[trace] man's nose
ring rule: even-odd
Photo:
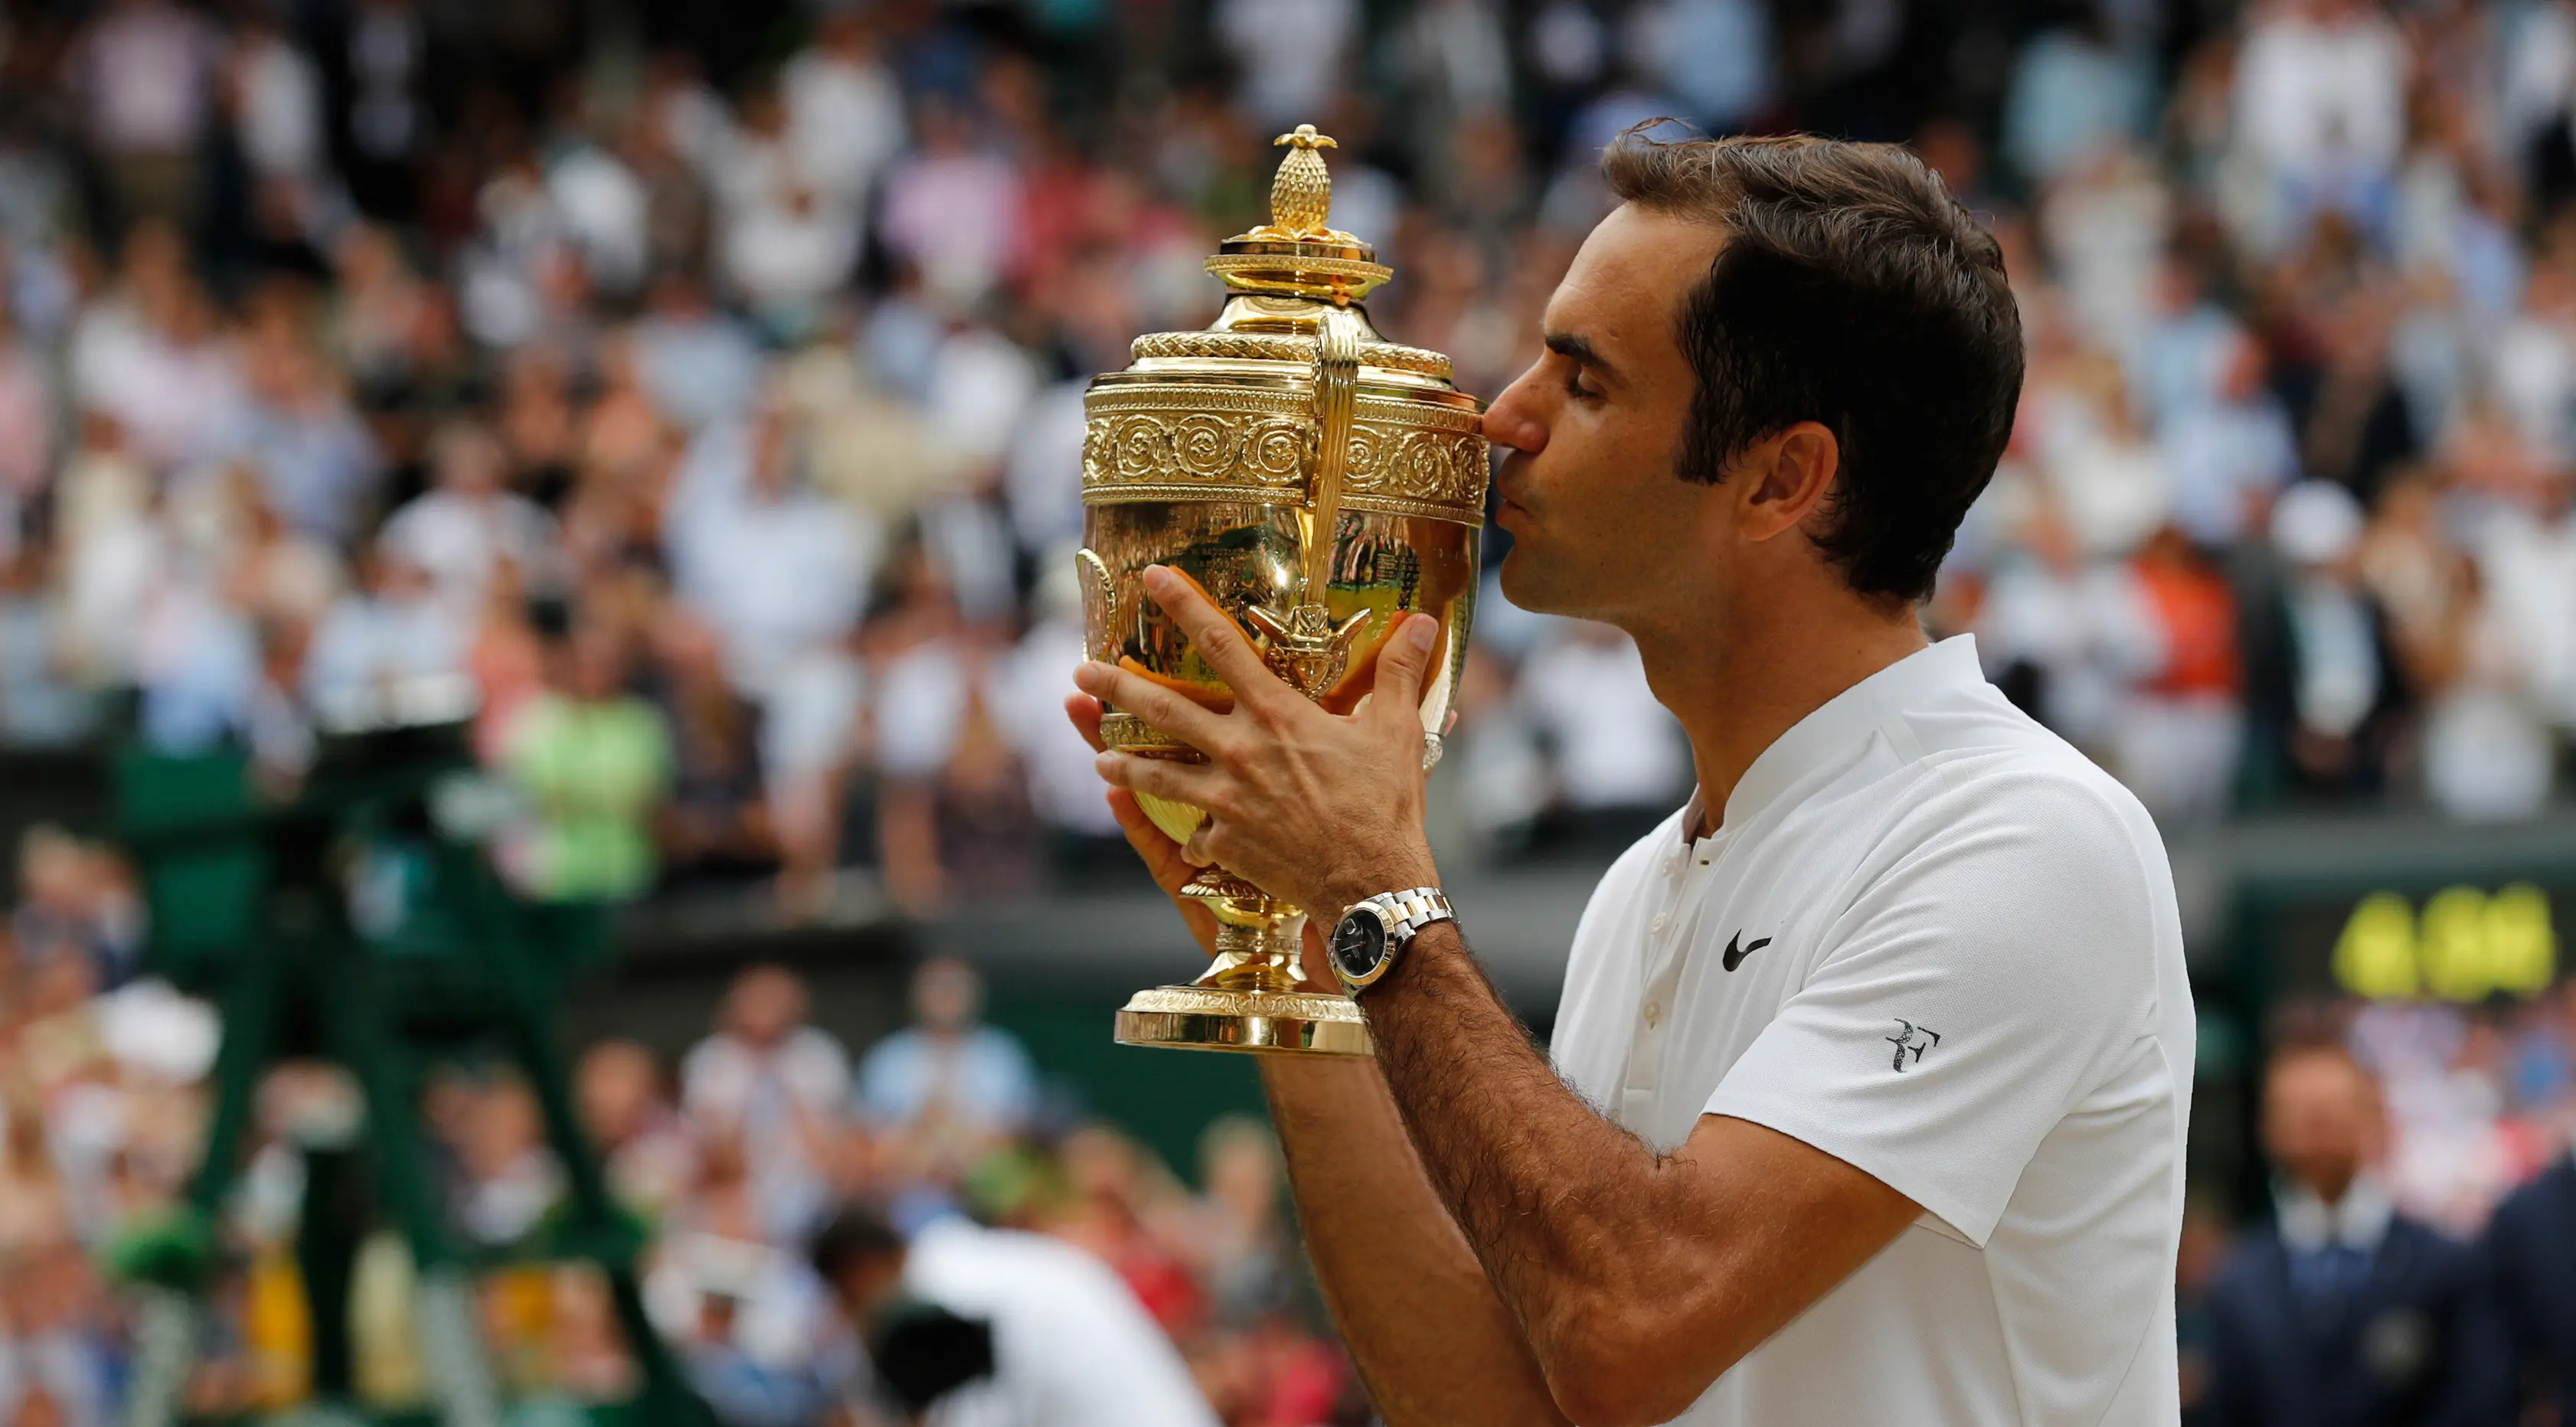
[[[1536,415],[1527,393],[1528,379],[1524,376],[1494,400],[1483,417],[1483,434],[1491,444],[1533,454],[1541,450],[1547,442],[1547,429]]]

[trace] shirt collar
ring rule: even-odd
[[[1741,828],[1807,775],[1840,757],[1909,708],[1920,707],[1928,696],[1965,687],[1982,687],[1985,681],[1971,634],[1959,634],[1932,644],[1882,668],[1816,708],[1775,739],[1749,766],[1728,797],[1721,831]],[[1699,822],[1702,795],[1695,789],[1680,822],[1684,837]]]
[[[2294,1253],[2313,1253],[2333,1245],[2367,1254],[2375,1253],[2396,1211],[2391,1195],[2373,1177],[2365,1175],[2354,1180],[2341,1198],[2331,1207],[2307,1188],[2285,1181],[2276,1186],[2276,1215],[2280,1237]]]

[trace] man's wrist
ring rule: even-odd
[[[1321,904],[1307,907],[1309,916],[1327,933],[1353,906],[1381,894],[1439,885],[1438,874],[1428,856],[1368,863],[1372,869],[1383,867],[1389,870],[1336,877],[1321,888]]]

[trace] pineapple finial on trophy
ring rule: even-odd
[[[1275,175],[1270,194],[1270,221],[1227,239],[1205,266],[1236,292],[1329,301],[1338,306],[1357,302],[1393,275],[1390,269],[1376,262],[1374,249],[1365,239],[1329,226],[1332,183],[1320,150],[1339,145],[1310,124],[1302,124],[1274,141],[1289,150]]]
[[[1330,176],[1317,150],[1337,146],[1335,139],[1318,133],[1312,124],[1299,124],[1295,130],[1274,140],[1274,146],[1291,145],[1291,150],[1277,170],[1270,193],[1271,227],[1294,239],[1327,233],[1331,188]]]

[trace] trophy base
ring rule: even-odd
[[[1373,1056],[1373,1044],[1359,1008],[1348,998],[1337,994],[1294,991],[1253,991],[1190,985],[1159,987],[1138,992],[1116,1016],[1114,1039],[1118,1044],[1185,1049],[1280,1054]]]

